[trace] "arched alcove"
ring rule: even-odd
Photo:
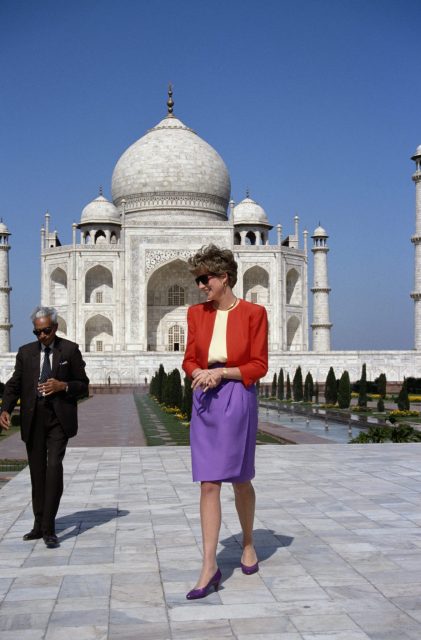
[[[98,230],[95,234],[95,244],[105,244],[106,242],[106,235],[104,231],[102,230]]]
[[[287,351],[297,351],[301,349],[301,329],[300,320],[295,316],[293,316],[288,319],[287,324]]]
[[[113,303],[113,278],[110,270],[100,265],[98,265],[88,270],[85,276],[85,303]]]
[[[88,319],[85,325],[85,350],[89,352],[102,352],[111,350],[113,343],[113,328],[111,320],[100,314],[96,314],[96,315]]]
[[[253,266],[244,273],[243,280],[243,295],[246,300],[250,302],[266,305],[270,303],[269,273],[266,270],[259,266]]]
[[[301,278],[299,273],[294,267],[288,270],[286,278],[286,300],[287,304],[296,305],[302,305],[302,289]]]
[[[51,273],[50,280],[50,296],[51,304],[54,306],[66,305],[68,300],[67,289],[67,275],[63,268],[58,267]]]
[[[239,232],[235,232],[234,237],[234,245],[241,245],[241,234]]]
[[[245,241],[246,245],[256,245],[256,234],[252,231],[248,231],[245,237]]]
[[[60,316],[58,316],[58,320],[57,318],[58,324],[57,335],[60,336],[65,337],[67,334],[67,324],[65,320],[65,319]]]

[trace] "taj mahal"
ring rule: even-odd
[[[281,367],[292,376],[298,364],[316,380],[323,381],[332,365],[338,377],[347,368],[352,381],[359,378],[363,362],[367,364],[367,373],[371,380],[383,372],[390,381],[400,381],[405,376],[421,377],[421,145],[412,158],[415,162],[416,212],[415,234],[411,239],[415,247],[415,288],[411,294],[415,308],[415,342],[413,351],[331,351],[331,324],[329,311],[328,232],[319,224],[311,234],[300,232],[298,216],[275,225],[275,243],[270,244],[269,233],[273,227],[263,207],[247,192],[245,198],[237,203],[230,199],[231,185],[228,169],[217,151],[174,115],[174,102],[170,88],[166,116],[127,149],[120,157],[113,171],[111,185],[112,200],[107,200],[102,191],[82,209],[79,223],[73,223],[70,245],[62,243],[47,212],[41,232],[41,304],[55,306],[59,313],[59,334],[78,343],[83,351],[89,377],[94,384],[137,384],[149,380],[162,362],[167,371],[180,366],[187,335],[186,307],[202,300],[187,265],[187,258],[208,242],[232,249],[238,266],[237,296],[266,307],[269,320],[269,371],[265,380],[269,381]],[[10,350],[9,230],[2,221],[0,230],[0,379],[6,381],[13,371],[15,355]],[[308,261],[313,260],[313,283],[308,283]],[[309,304],[313,310],[311,326],[309,320]]]

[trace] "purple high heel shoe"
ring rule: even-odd
[[[201,588],[194,589],[186,594],[186,598],[189,600],[199,599],[207,596],[212,586],[216,589],[214,590],[217,591],[222,577],[222,574],[219,568],[218,568],[215,574],[208,583],[205,587]]]
[[[254,565],[249,566],[245,565],[241,562],[240,563],[241,569],[243,574],[247,575],[251,575],[259,571],[259,565],[257,561]]]

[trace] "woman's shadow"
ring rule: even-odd
[[[56,519],[56,526],[58,533],[73,527],[70,531],[66,531],[64,535],[60,536],[60,542],[73,537],[88,530],[106,523],[116,518],[120,518],[129,514],[129,510],[120,510],[109,508],[98,508],[100,509],[79,511]]]
[[[279,534],[272,530],[264,529],[257,529],[253,531],[254,545],[259,562],[266,560],[276,553],[279,548],[290,546],[295,538]],[[224,576],[224,581],[230,577],[235,569],[239,567],[242,553],[242,549],[241,540],[242,536],[240,532],[238,535],[233,535],[219,542],[225,547],[217,554],[217,564],[223,570]]]

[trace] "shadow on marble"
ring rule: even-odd
[[[74,528],[60,536],[61,542],[67,539],[74,537],[95,527],[103,525],[116,518],[120,518],[126,516],[130,513],[128,510],[121,510],[106,508],[100,508],[93,510],[88,510],[80,511],[60,517],[56,519],[56,528],[58,532],[64,531],[72,527]]]
[[[295,538],[275,533],[275,531],[270,529],[255,529],[253,535],[255,547],[259,562],[263,562],[275,554],[279,548],[290,546]],[[241,534],[228,537],[219,541],[219,545],[225,547],[217,553],[217,563],[223,572],[224,581],[231,577],[235,569],[239,567],[242,553],[241,540]]]

